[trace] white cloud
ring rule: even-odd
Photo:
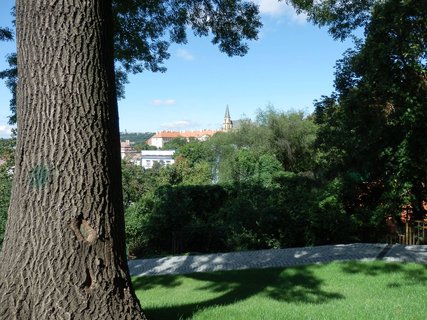
[[[10,138],[11,134],[12,127],[5,125],[0,125],[0,138]]]
[[[175,129],[177,130],[192,127],[193,127],[197,124],[195,122],[187,120],[179,120],[175,121],[166,123],[162,123],[160,126],[163,128],[168,129]]]
[[[254,0],[255,3],[259,5],[260,12],[261,14],[271,16],[277,18],[285,16],[291,19],[291,21],[298,23],[305,23],[308,17],[304,14],[297,14],[295,9],[290,5],[287,4],[286,1],[270,0]]]
[[[195,59],[194,55],[189,52],[188,50],[184,49],[180,48],[182,49],[178,49],[176,53],[177,57],[181,58],[182,59],[187,61],[191,61]]]
[[[156,106],[167,105],[172,105],[176,104],[176,100],[174,99],[156,99],[152,101],[152,104]]]
[[[293,21],[299,24],[303,24],[307,22],[308,18],[307,14],[303,13],[299,14],[294,10],[296,9],[291,8],[292,11],[291,11],[289,15],[292,21]]]
[[[284,1],[279,2],[278,0],[254,0],[255,3],[259,5],[260,13],[263,14],[274,16],[279,16],[285,14],[287,5]]]

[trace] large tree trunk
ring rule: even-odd
[[[143,315],[130,283],[125,253],[124,226],[121,186],[118,119],[113,70],[111,2],[106,0],[18,0],[16,4],[19,82],[17,91],[18,135],[14,181],[7,228],[0,260],[0,319],[56,319],[144,319]]]

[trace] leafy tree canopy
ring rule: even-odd
[[[317,131],[317,127],[311,118],[305,116],[303,112],[280,112],[275,110],[273,106],[268,106],[265,111],[258,111],[257,120],[259,126],[263,127],[268,131],[267,136],[268,148],[273,151],[278,160],[282,163],[283,168],[288,171],[297,172],[312,171],[314,163],[314,143]]]
[[[165,143],[163,147],[164,150],[178,150],[189,142],[186,138],[178,137],[179,138],[175,138]]]
[[[11,189],[12,179],[11,168],[14,164],[14,154],[15,140],[9,139],[0,139],[0,246],[1,246],[6,225],[7,217],[7,212],[9,205]]]
[[[324,0],[320,1],[314,0],[286,0],[287,2],[292,4],[297,10],[299,12],[303,12],[307,14],[310,21],[320,26],[328,26],[329,33],[336,39],[343,40],[351,35],[354,30],[361,27],[365,27],[368,23],[370,19],[372,9],[377,4],[387,2],[382,0],[356,0],[352,1],[334,0]]]
[[[337,65],[336,80],[337,95],[324,99],[317,104],[316,117],[321,126],[318,141],[324,146],[322,150],[337,158],[329,164],[341,164],[330,169],[346,171],[347,190],[352,190],[351,198],[353,208],[364,206],[380,210],[379,216],[383,216],[384,212],[399,212],[402,205],[410,203],[419,214],[422,210],[422,201],[426,199],[427,153],[427,144],[423,136],[426,131],[427,115],[425,100],[427,96],[427,19],[427,7],[423,1],[405,1],[391,0],[377,4],[373,7],[371,19],[366,27],[366,39],[354,49],[347,52]]]
[[[0,27],[0,41],[8,40],[12,40],[13,38],[13,34],[11,29],[7,28]]]
[[[257,34],[261,24],[257,6],[253,2],[238,0],[200,1],[188,0],[149,1],[134,0],[115,0],[113,4],[116,30],[115,43],[116,60],[120,62],[126,71],[137,73],[144,70],[159,71],[165,71],[163,61],[169,57],[168,48],[171,43],[187,43],[187,31],[192,30],[195,35],[200,36],[213,35],[212,43],[218,45],[220,50],[231,56],[238,55],[244,55],[248,50],[248,46],[245,40],[253,40],[257,38]]]
[[[193,140],[180,146],[179,145],[175,154],[175,158],[180,156],[185,158],[193,165],[199,162],[205,161],[212,162],[214,156],[211,148],[209,144],[202,141]]]
[[[11,91],[12,95],[10,102],[10,109],[11,113],[8,123],[12,125],[16,123],[16,95],[17,73],[17,57],[16,52],[7,56],[6,58],[9,65],[9,68],[0,72],[0,79],[5,79],[6,84],[7,88]]]

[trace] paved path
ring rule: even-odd
[[[375,260],[394,261],[415,262],[427,264],[427,245],[410,246],[396,245],[355,243],[357,244],[319,246],[312,247],[250,251],[209,254],[193,256],[176,256],[152,259],[130,260],[129,265],[131,275],[151,275],[174,274],[183,274],[197,272],[206,272],[222,270],[231,270],[265,268],[303,265],[336,261],[361,260]]]

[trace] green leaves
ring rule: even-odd
[[[15,141],[11,139],[0,139],[0,161],[0,181],[0,248],[2,243],[6,226],[7,216],[12,186],[12,167],[14,163],[14,151]]]
[[[218,45],[221,50],[230,56],[243,55],[249,50],[245,40],[255,40],[261,25],[257,6],[251,2],[239,0],[201,1],[188,0],[184,1],[173,0],[163,1],[119,0],[113,2],[116,32],[115,39],[115,47],[116,61],[120,63],[126,72],[140,73],[144,70],[165,72],[166,70],[163,64],[170,56],[168,51],[170,43],[178,43],[182,44],[187,42],[187,31],[192,30],[195,35],[200,36],[212,35],[212,43]]]
[[[364,27],[369,21],[370,14],[373,6],[377,3],[384,2],[380,0],[362,0],[352,1],[330,0],[315,1],[311,0],[288,0],[298,11],[306,13],[312,22],[321,26],[328,26],[330,34],[336,39],[343,40],[351,35],[353,31],[360,27]]]
[[[320,125],[318,143],[330,165],[330,176],[345,176],[344,200],[349,211],[359,211],[362,216],[367,211],[374,212],[378,217],[382,214],[399,214],[401,206],[411,203],[414,208],[419,208],[417,214],[421,215],[420,204],[427,197],[427,142],[422,136],[422,132],[427,132],[427,110],[425,106],[427,91],[425,76],[427,69],[426,53],[427,49],[427,8],[422,1],[408,1],[391,0],[372,3],[372,11],[365,30],[365,40],[357,45],[355,49],[347,51],[343,58],[337,64],[335,85],[338,94],[330,98],[325,98],[316,104],[316,120]],[[352,179],[355,174],[362,179]],[[338,163],[336,154],[341,158]]]
[[[7,56],[7,61],[9,65],[9,69],[4,70],[0,71],[0,79],[5,79],[6,85],[11,92],[12,93],[12,97],[10,101],[10,105],[11,115],[8,122],[12,125],[16,123],[16,95],[17,73],[17,57],[16,53]]]
[[[12,30],[11,30],[8,28],[0,28],[0,41],[11,40],[13,39],[13,35]]]
[[[0,248],[3,241],[4,233],[6,228],[7,214],[9,205],[11,189],[11,178],[7,171],[5,166],[0,166]]]

